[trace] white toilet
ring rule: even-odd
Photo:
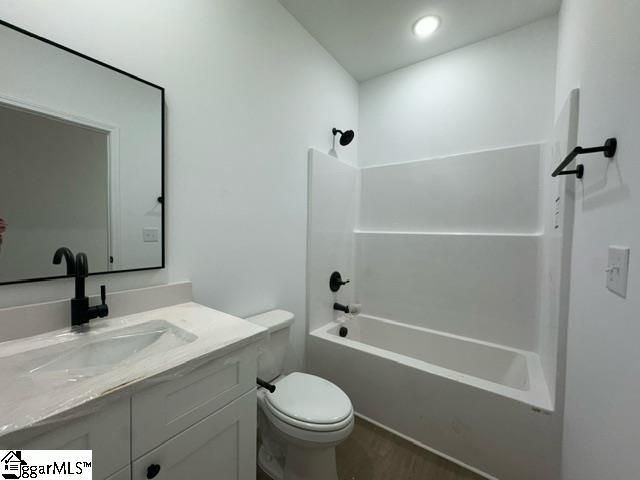
[[[289,333],[294,317],[292,313],[281,310],[275,310],[246,319],[269,329],[269,336],[262,348],[258,363],[258,377],[275,385],[276,389],[274,394],[263,388],[258,388],[258,425],[261,441],[258,457],[258,466],[275,480],[337,480],[335,447],[349,436],[354,427],[354,414],[350,399],[339,387],[320,377],[297,372],[281,376],[285,357],[289,344]]]

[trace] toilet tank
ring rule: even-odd
[[[282,310],[274,310],[247,318],[246,320],[268,329],[269,333],[267,337],[260,348],[258,360],[258,377],[265,381],[269,382],[274,380],[283,372],[285,356],[289,348],[290,327],[293,323],[294,317],[293,313]]]

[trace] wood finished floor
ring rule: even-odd
[[[357,417],[354,431],[351,435],[343,444],[339,445],[336,451],[339,480],[483,480],[483,478],[449,461],[416,446],[411,443]],[[268,476],[258,469],[257,480],[271,480]]]

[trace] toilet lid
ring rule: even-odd
[[[317,424],[333,424],[341,422],[352,414],[352,405],[348,396],[338,387],[332,383],[322,378],[304,373],[296,372],[286,376],[276,384],[276,389],[274,393],[268,393],[266,397],[269,404],[278,411],[286,416],[303,422]]]

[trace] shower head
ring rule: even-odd
[[[348,130],[344,131],[344,132],[335,128],[334,127],[332,131],[334,136],[340,133],[340,139],[339,141],[340,145],[345,146],[349,145],[353,140],[355,135],[353,130]]]

